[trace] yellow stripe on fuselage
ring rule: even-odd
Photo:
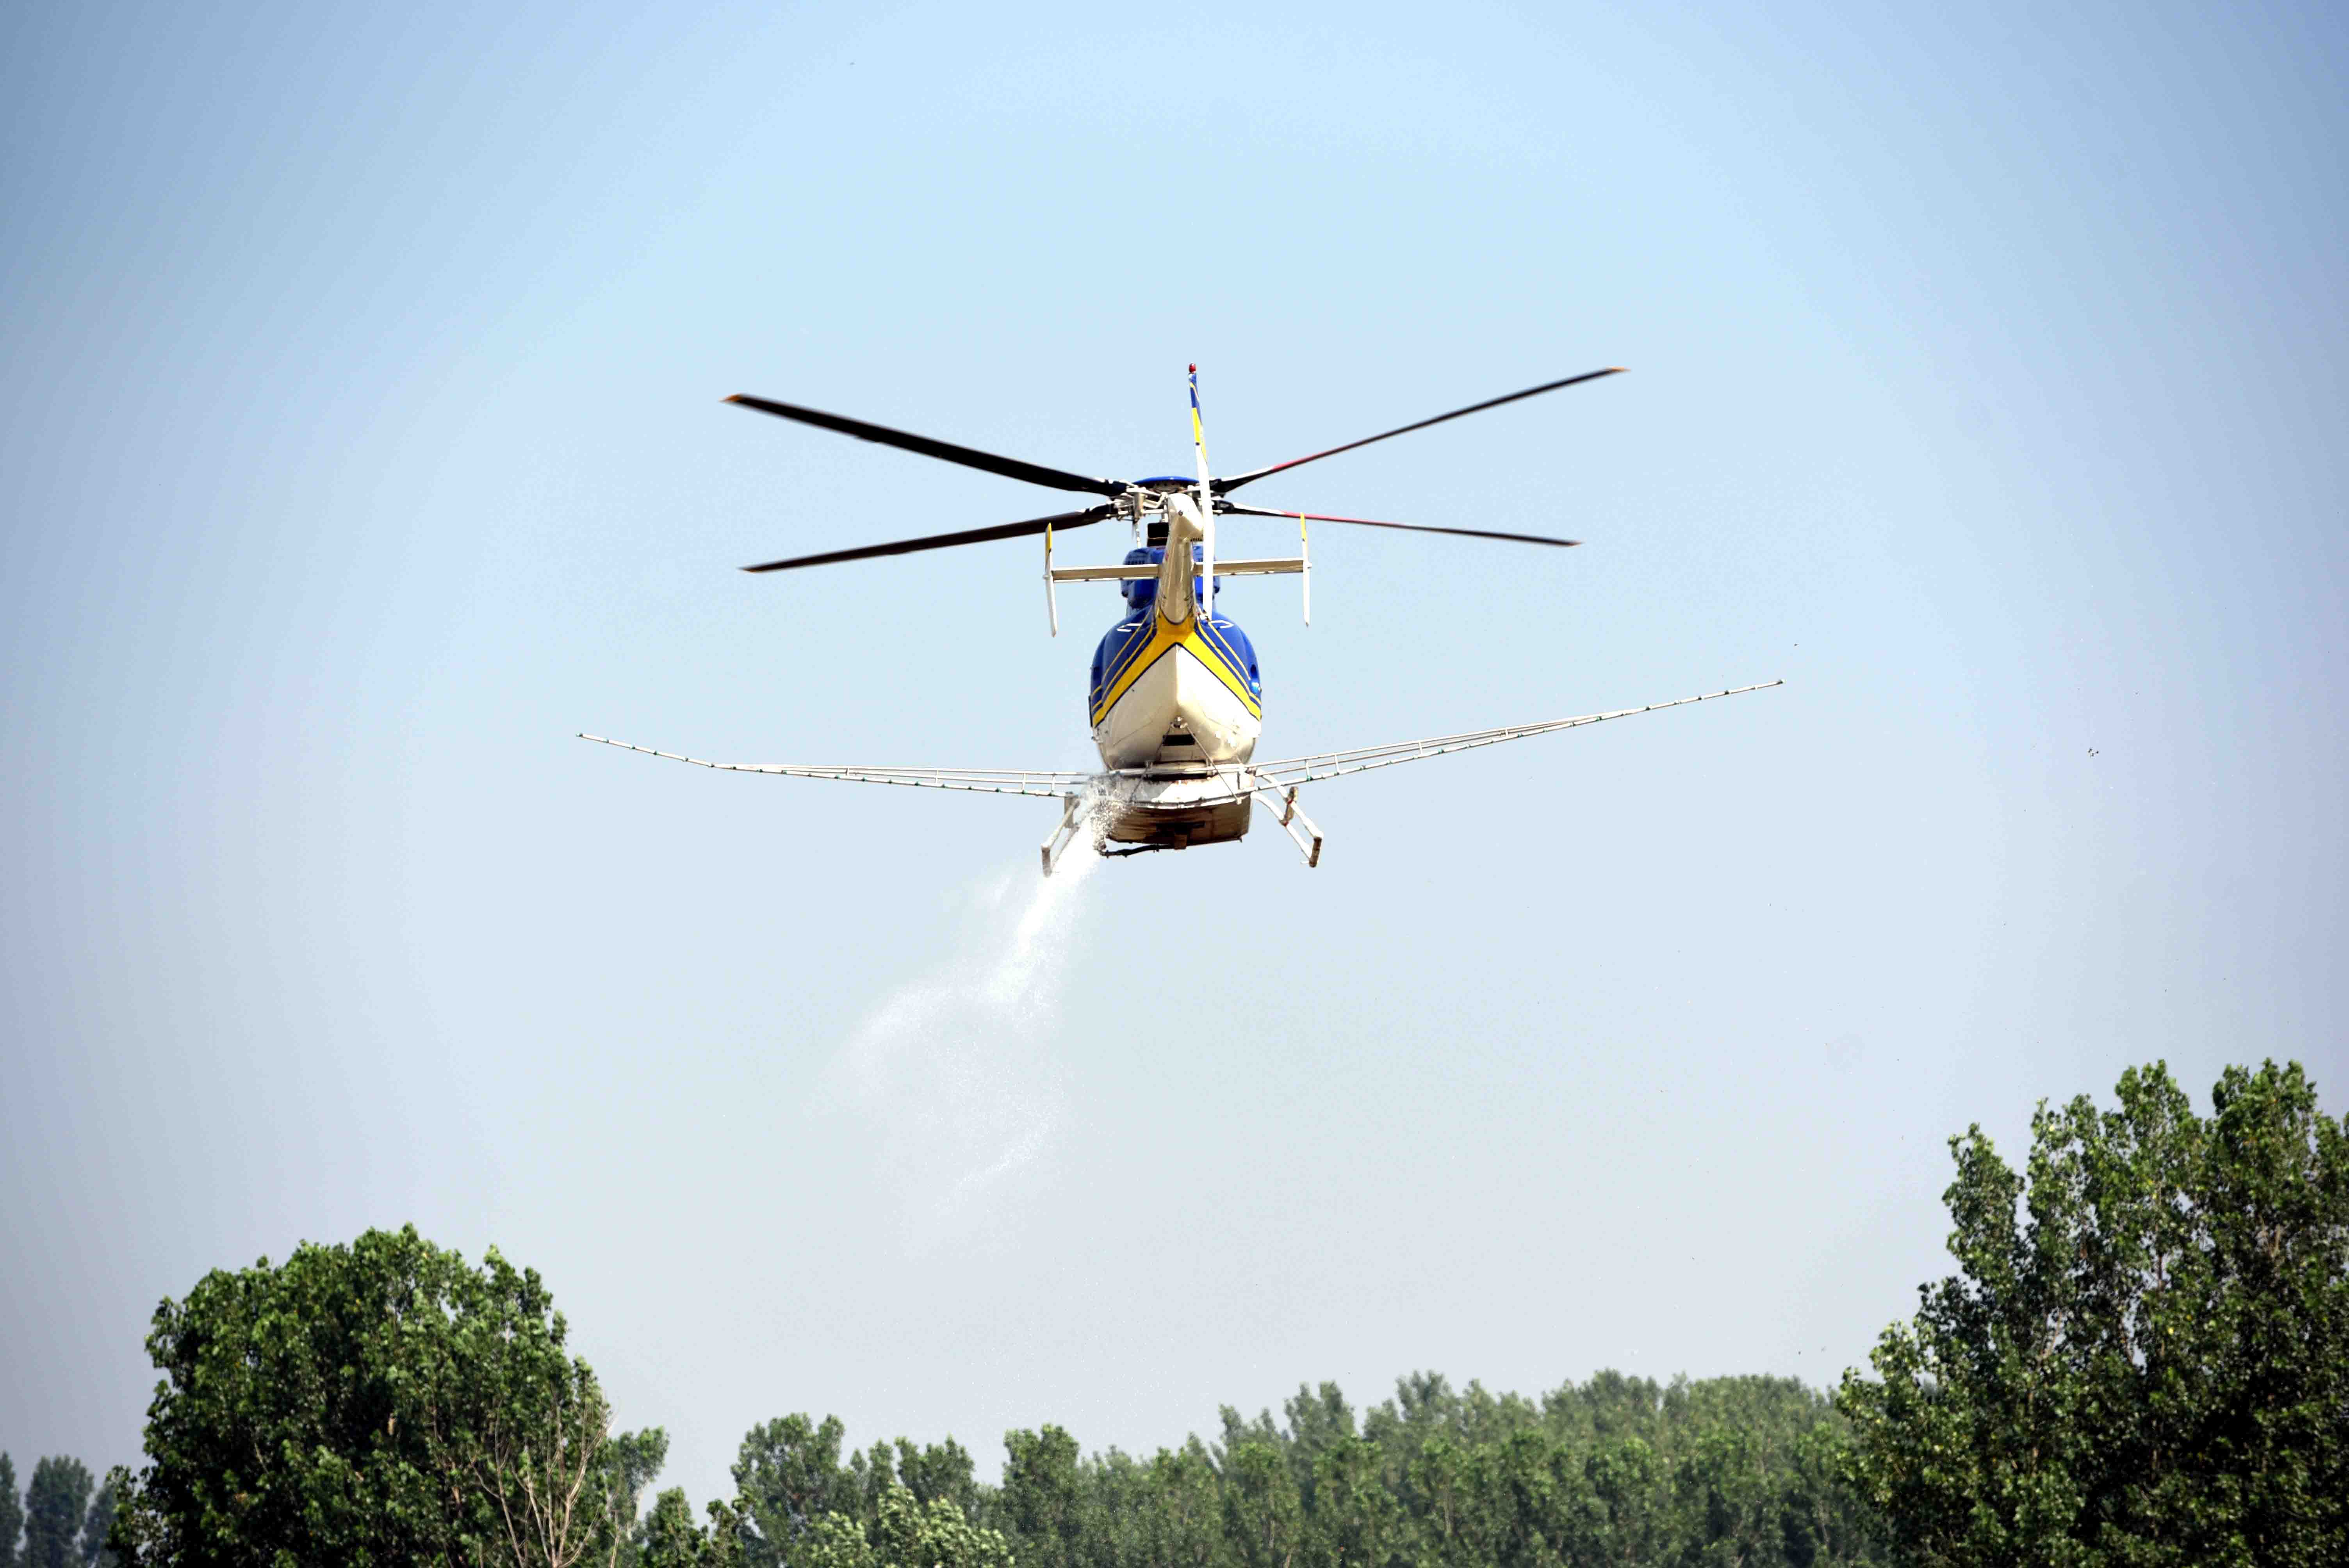
[[[1126,691],[1159,659],[1178,646],[1190,652],[1242,701],[1252,716],[1261,718],[1261,703],[1249,689],[1245,670],[1237,670],[1200,633],[1195,616],[1174,627],[1156,614],[1152,614],[1153,635],[1148,646],[1128,662],[1123,671],[1092,708],[1090,722],[1098,726]]]

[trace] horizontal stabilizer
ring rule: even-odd
[[[1052,568],[1049,575],[1054,583],[1101,581],[1133,581],[1155,580],[1161,568],[1153,562],[1086,567]],[[1308,563],[1303,558],[1270,558],[1253,560],[1217,561],[1214,570],[1218,578],[1242,576],[1298,573],[1305,571]]]

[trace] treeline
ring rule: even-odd
[[[697,1516],[674,1489],[640,1507],[667,1456],[661,1431],[622,1432],[541,1277],[491,1253],[477,1266],[404,1229],[210,1275],[157,1310],[147,1348],[164,1376],[148,1412],[142,1469],[112,1472],[92,1503],[89,1474],[72,1460],[43,1460],[25,1503],[26,1562],[59,1568],[102,1540],[128,1568],[275,1563],[523,1568],[1766,1568],[1798,1565],[2333,1568],[2349,1562],[2349,1123],[2325,1116],[2297,1064],[2226,1071],[2202,1117],[2161,1065],[2125,1073],[2110,1110],[2085,1098],[2035,1114],[2028,1161],[2012,1168],[1976,1128],[1952,1140],[1951,1276],[1920,1289],[1917,1307],[1830,1396],[1774,1377],[1657,1383],[1609,1372],[1529,1399],[1417,1374],[1364,1412],[1326,1383],[1251,1419],[1227,1408],[1212,1435],[1144,1455],[1092,1452],[1055,1425],[1008,1433],[999,1481],[988,1485],[954,1439],[845,1450],[842,1423],[794,1415],[754,1428],[739,1449],[734,1494]]]
[[[105,1544],[115,1514],[116,1483],[112,1477],[95,1484],[90,1470],[78,1460],[64,1456],[39,1459],[21,1496],[13,1457],[0,1452],[0,1568],[109,1568],[116,1560]]]
[[[1333,1383],[1299,1390],[1278,1420],[1224,1408],[1218,1435],[1141,1457],[1112,1449],[1089,1456],[1058,1426],[1009,1433],[999,1485],[977,1482],[970,1455],[954,1441],[921,1448],[905,1439],[843,1456],[841,1422],[793,1416],[751,1430],[733,1470],[745,1560],[757,1568],[858,1568],[915,1560],[972,1568],[1009,1560],[1025,1568],[1346,1568],[1356,1563],[1438,1568],[1561,1568],[1565,1565],[1741,1563],[1754,1568],[1881,1563],[1876,1520],[1844,1476],[1849,1432],[1826,1397],[1792,1379],[1747,1376],[1667,1385],[1609,1371],[1531,1399],[1422,1373],[1400,1380],[1395,1397],[1358,1415]],[[919,1532],[924,1520],[964,1530]]]

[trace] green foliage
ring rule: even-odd
[[[632,1559],[637,1568],[741,1568],[746,1561],[744,1519],[733,1506],[718,1501],[708,1505],[709,1522],[706,1528],[694,1521],[683,1489],[670,1489],[660,1493],[638,1532]]]
[[[773,1568],[782,1562],[781,1551],[827,1512],[860,1511],[841,1458],[843,1427],[836,1418],[829,1418],[818,1428],[805,1415],[793,1415],[753,1428],[743,1439],[732,1474],[744,1511],[750,1523],[750,1562],[758,1568]]]
[[[636,1502],[659,1472],[667,1458],[667,1439],[665,1430],[657,1428],[615,1436],[605,1449],[600,1490],[608,1516],[607,1568],[641,1568],[646,1526],[635,1517]]]
[[[93,1484],[89,1470],[80,1460],[64,1456],[40,1459],[34,1470],[25,1499],[24,1547],[18,1561],[27,1568],[69,1568],[79,1562],[78,1538]]]
[[[26,1499],[19,1495],[13,1459],[0,1452],[0,1568],[17,1568],[26,1563],[89,1565],[93,1568],[111,1568],[117,1559],[104,1545],[113,1519],[123,1471],[119,1468],[106,1476],[92,1497],[90,1472],[77,1460],[62,1458],[42,1460],[36,1467],[30,1488],[31,1519],[27,1518]],[[80,1509],[82,1498],[89,1499],[86,1513]]]
[[[1078,1444],[1068,1431],[1049,1424],[1039,1431],[1015,1430],[1005,1437],[1007,1454],[998,1511],[1019,1542],[1022,1568],[1078,1568],[1081,1540],[1088,1533]]]
[[[1666,1386],[1610,1373],[1531,1401],[1419,1374],[1400,1382],[1396,1398],[1358,1416],[1334,1384],[1299,1390],[1278,1423],[1268,1411],[1250,1420],[1226,1408],[1218,1444],[1196,1439],[1143,1459],[1115,1450],[1090,1456],[1060,1427],[1009,1432],[1000,1486],[969,1484],[967,1455],[951,1443],[918,1451],[904,1439],[841,1462],[841,1424],[794,1416],[751,1430],[734,1472],[756,1530],[750,1561],[809,1568],[1562,1568],[1622,1563],[1806,1567],[1879,1563],[1874,1522],[1843,1474],[1844,1426],[1824,1397],[1788,1379],[1733,1378]],[[861,1489],[885,1463],[911,1477],[911,1455],[933,1456],[956,1480],[926,1499],[899,1481]]]
[[[883,1504],[895,1490],[905,1491],[923,1508],[944,1501],[967,1519],[977,1517],[982,1500],[971,1455],[951,1438],[939,1444],[919,1448],[905,1438],[843,1458],[843,1426],[831,1416],[819,1425],[802,1413],[754,1427],[742,1441],[733,1470],[743,1550],[750,1568],[771,1568],[799,1562],[793,1548],[828,1517],[848,1522],[861,1532],[878,1527]]]
[[[43,1459],[20,1507],[12,1460],[0,1454],[0,1568],[129,1563],[579,1568],[1750,1568],[2024,1564],[2109,1568],[2349,1563],[2349,1125],[2323,1118],[2301,1068],[2229,1069],[2202,1119],[2160,1065],[2124,1075],[2116,1110],[2041,1105],[2024,1171],[2011,1171],[1977,1129],[1951,1142],[1958,1174],[1946,1194],[1960,1274],[1922,1289],[1916,1320],[1888,1329],[1872,1356],[1876,1379],[1848,1374],[1835,1400],[1785,1377],[1652,1381],[1609,1371],[1530,1399],[1418,1372],[1361,1413],[1327,1382],[1250,1419],[1226,1407],[1216,1442],[1090,1456],[1059,1426],[1009,1432],[1000,1484],[978,1483],[970,1454],[952,1439],[845,1449],[842,1422],[792,1415],[751,1429],[732,1469],[738,1494],[696,1520],[681,1491],[664,1491],[640,1522],[636,1506],[667,1457],[663,1432],[610,1433],[608,1407],[540,1279],[490,1253],[478,1268],[404,1229],[210,1276],[157,1310],[148,1348],[165,1376],[149,1408],[144,1470],[113,1470],[97,1493],[78,1460]]]
[[[795,1568],[1012,1568],[1013,1556],[1001,1532],[972,1523],[957,1503],[943,1496],[923,1503],[907,1486],[891,1482],[877,1494],[871,1523],[837,1512],[821,1518],[790,1557]]]
[[[2202,1119],[2161,1064],[2124,1074],[2111,1112],[2083,1097],[2059,1110],[2039,1108],[2025,1173],[2008,1168],[1977,1128],[1951,1142],[1958,1175],[1946,1194],[1960,1274],[1922,1289],[1915,1322],[1888,1329],[1871,1357],[1878,1380],[1847,1375],[1839,1398],[1857,1430],[1849,1470],[1915,1562],[1938,1564],[2259,1564],[2277,1568],[2349,1562],[2349,1126],[2323,1117],[2301,1068],[2228,1068]]]
[[[896,1473],[901,1482],[924,1505],[941,1500],[950,1501],[968,1515],[976,1511],[979,1497],[972,1456],[949,1436],[941,1443],[918,1449],[903,1437],[895,1441]]]
[[[78,1552],[78,1561],[91,1568],[112,1568],[118,1559],[105,1545],[118,1506],[119,1491],[127,1473],[121,1467],[117,1467],[105,1476],[90,1503],[81,1528]]]
[[[145,1469],[125,1484],[109,1543],[129,1561],[191,1568],[279,1562],[367,1565],[501,1563],[547,1568],[616,1559],[641,1486],[666,1446],[657,1433],[611,1439],[606,1405],[587,1365],[565,1352],[566,1327],[535,1271],[516,1271],[492,1250],[477,1269],[407,1230],[368,1233],[348,1246],[302,1245],[284,1264],[207,1274],[182,1302],[162,1303],[147,1345],[163,1377],[148,1409]]]
[[[0,1452],[0,1568],[15,1568],[19,1560],[18,1546],[24,1525],[24,1511],[12,1456]]]

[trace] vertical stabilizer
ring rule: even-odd
[[[1191,364],[1189,368],[1189,392],[1196,464],[1197,484],[1196,495],[1202,536],[1203,571],[1201,587],[1201,620],[1212,623],[1214,609],[1216,547],[1214,523],[1214,504],[1207,455],[1205,449],[1203,422],[1199,405],[1196,364]]]
[[[1156,608],[1159,615],[1171,626],[1179,626],[1199,613],[1201,606],[1196,594],[1201,562],[1194,549],[1203,549],[1206,533],[1200,511],[1190,498],[1178,492],[1167,497],[1165,548],[1159,570]]]

